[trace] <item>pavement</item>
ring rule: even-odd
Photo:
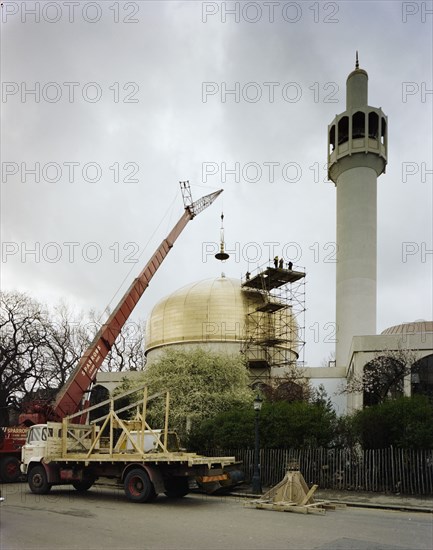
[[[347,506],[356,507],[386,509],[403,510],[419,512],[433,513],[433,495],[420,496],[395,494],[391,493],[382,493],[355,491],[341,491],[322,489],[318,488],[314,495],[315,500],[325,500],[334,503],[346,504]],[[230,494],[237,497],[258,498],[261,496],[252,493],[251,486],[247,485],[242,485]],[[263,488],[263,495],[267,490],[267,488]]]

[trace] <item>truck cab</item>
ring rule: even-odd
[[[31,427],[28,431],[26,441],[22,448],[22,460],[21,469],[22,473],[26,474],[30,463],[33,462],[39,462],[46,456],[47,446],[48,426],[45,424],[38,424]]]

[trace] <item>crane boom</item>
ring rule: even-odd
[[[181,182],[185,208],[184,213],[168,235],[158,247],[140,274],[133,282],[107,320],[101,327],[78,363],[70,377],[58,394],[53,407],[54,416],[61,419],[80,410],[80,404],[85,393],[94,381],[98,370],[111,349],[127,320],[158,269],[179,236],[189,221],[206,208],[218,197],[222,190],[217,191],[201,198],[194,202],[185,200],[185,182]]]

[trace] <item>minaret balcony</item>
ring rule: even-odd
[[[348,110],[336,116],[328,128],[328,178],[335,182],[335,178],[344,170],[344,166],[336,168],[335,164],[343,158],[362,153],[366,155],[371,154],[380,156],[380,163],[374,161],[373,165],[383,173],[387,160],[387,117],[380,109],[367,106],[363,108],[359,108]],[[351,162],[350,167],[355,163]]]

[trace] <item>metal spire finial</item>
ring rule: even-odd
[[[356,51],[356,60],[355,69],[359,69],[358,51]]]
[[[225,214],[221,213],[221,219],[220,240],[220,250],[216,255],[215,253],[215,258],[221,261],[225,261],[229,258],[229,254],[226,253],[224,249],[224,244],[225,246],[224,239],[224,227],[223,225],[224,215]]]

